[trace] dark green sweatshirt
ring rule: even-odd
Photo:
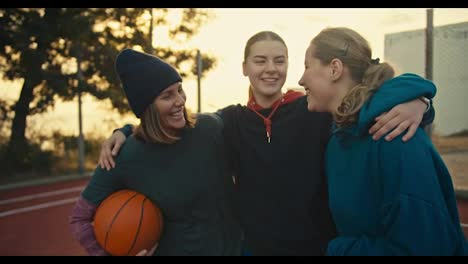
[[[155,255],[239,255],[240,232],[232,219],[231,214],[226,205],[226,196],[227,190],[232,182],[226,172],[224,153],[221,134],[222,124],[216,115],[199,115],[196,127],[192,129],[185,129],[181,140],[169,145],[144,143],[133,136],[126,141],[116,159],[116,167],[109,171],[97,168],[92,178],[82,195],[87,200],[93,204],[97,205],[110,194],[120,189],[128,188],[140,192],[148,197],[161,208],[164,219],[164,230]]]

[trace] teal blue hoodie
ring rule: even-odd
[[[377,116],[398,104],[423,95],[431,99],[437,92],[433,83],[413,74],[405,74],[390,80],[386,81],[362,107],[357,123],[351,127],[335,129],[327,147],[326,158],[326,171],[328,176],[330,207],[337,228],[338,236],[328,243],[327,255],[466,255],[466,242],[460,223],[451,177],[442,159],[423,130],[419,127],[413,138],[407,142],[403,142],[400,136],[389,142],[382,139],[375,142],[367,132]]]

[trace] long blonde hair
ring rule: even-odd
[[[339,27],[327,28],[321,31],[311,42],[315,48],[315,53],[311,55],[320,60],[322,64],[326,65],[330,63],[334,58],[338,58],[345,65],[349,68],[352,80],[358,83],[355,87],[351,88],[345,96],[341,104],[333,114],[334,120],[338,126],[349,126],[353,124],[358,120],[361,107],[386,80],[393,78],[395,73],[393,67],[387,63],[379,63],[379,60],[372,60],[372,52],[368,41],[355,31],[348,28]]]
[[[160,114],[156,108],[153,103],[145,110],[140,120],[140,124],[135,130],[135,136],[140,139],[148,143],[154,143],[171,144],[175,142],[180,139],[180,137],[172,134],[167,131],[162,125]],[[185,107],[183,112],[186,122],[185,128],[193,128],[196,123],[196,116],[189,111]]]

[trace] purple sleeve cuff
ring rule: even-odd
[[[77,201],[73,209],[69,218],[69,223],[71,227],[74,236],[85,249],[89,255],[94,256],[105,256],[109,255],[98,243],[95,237],[93,228],[92,224],[94,215],[98,207],[86,201],[81,195]]]

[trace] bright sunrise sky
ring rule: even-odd
[[[248,79],[242,75],[241,65],[243,57],[243,51],[245,43],[249,37],[259,31],[266,30],[273,30],[283,37],[289,49],[289,72],[284,89],[294,87],[298,87],[297,83],[303,71],[304,55],[310,40],[322,29],[328,26],[345,26],[356,30],[369,40],[373,51],[373,57],[379,57],[383,60],[385,34],[425,28],[426,24],[426,9],[422,8],[392,9],[394,8],[338,9],[312,8],[308,9],[288,8],[284,9],[276,8],[263,9],[257,8],[224,8],[220,9],[209,9],[215,17],[203,25],[198,34],[180,47],[197,49],[215,56],[218,60],[217,67],[208,73],[201,83],[202,91],[202,111],[211,112],[230,104],[245,103],[247,99]],[[117,113],[110,113],[106,109],[107,104],[98,103],[89,97],[85,97],[83,110],[84,134],[92,131],[109,135],[115,126],[120,126],[127,122],[138,124],[137,119],[130,116],[121,119]],[[57,104],[53,111],[28,120],[29,124],[39,129],[60,129],[67,134],[78,134],[78,121],[77,106],[76,102]],[[449,9],[435,8],[434,13],[434,26],[438,26],[468,21],[468,8],[453,8]],[[187,106],[196,112],[197,105],[197,82],[193,79],[185,79],[184,86],[188,97]],[[0,87],[0,97],[15,100],[19,97],[21,83],[3,83]],[[161,41],[154,45],[169,45],[168,41]],[[154,33],[159,33],[157,28]]]

